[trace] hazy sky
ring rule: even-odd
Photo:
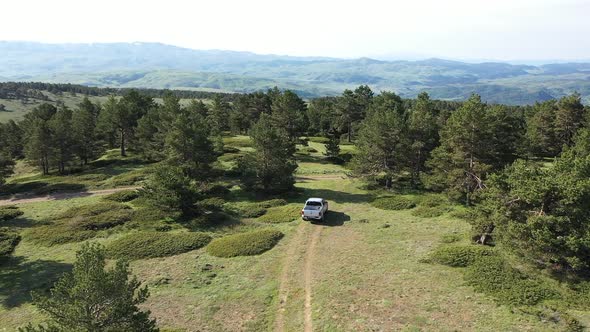
[[[2,18],[0,22],[0,40],[20,40],[50,42],[130,42],[134,41],[159,42],[197,49],[221,49],[295,55],[316,55],[342,57],[379,56],[410,58],[435,56],[462,59],[530,60],[549,59],[590,59],[590,0],[383,0],[332,1],[320,0],[212,0],[202,1],[160,0],[156,1],[122,0],[85,1],[81,0],[11,0],[2,2]]]

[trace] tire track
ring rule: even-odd
[[[285,254],[285,258],[282,269],[279,281],[279,302],[276,319],[275,330],[279,332],[285,332],[285,313],[290,291],[289,275],[295,264],[297,251],[302,244],[302,239],[305,229],[306,224],[302,223],[298,226],[295,234],[289,243]]]
[[[324,227],[315,227],[311,236],[311,240],[308,245],[306,253],[305,262],[304,274],[305,282],[305,291],[304,332],[313,332],[312,307],[312,293],[313,271],[313,260],[315,249],[319,240],[322,228]]]

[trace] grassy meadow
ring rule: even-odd
[[[130,264],[133,272],[150,290],[151,296],[142,307],[149,309],[163,331],[301,331],[309,328],[318,331],[552,331],[568,329],[564,321],[540,315],[553,303],[545,302],[526,306],[501,303],[465,282],[463,269],[434,263],[428,260],[434,250],[451,242],[455,245],[469,245],[470,225],[458,216],[464,208],[450,203],[441,195],[412,191],[387,192],[368,189],[366,182],[347,176],[348,171],[344,166],[331,164],[324,159],[324,145],[311,139],[308,146],[298,145],[297,193],[287,197],[259,198],[245,193],[230,176],[221,181],[229,191],[217,204],[223,205],[221,211],[203,219],[178,222],[146,206],[140,198],[125,202],[111,202],[130,215],[122,223],[91,231],[89,239],[48,245],[39,243],[39,229],[68,226],[80,221],[69,215],[76,211],[84,212],[105,202],[105,196],[93,195],[29,203],[18,205],[23,215],[0,224],[18,231],[23,237],[12,258],[0,263],[0,331],[13,331],[29,322],[38,323],[45,319],[31,303],[30,291],[46,291],[59,276],[70,268],[77,250],[84,241],[98,241],[108,248],[123,238],[147,232],[178,234],[200,232],[215,240],[271,228],[283,234],[272,248],[254,256],[217,257],[205,246],[182,253],[153,258],[133,259]],[[42,195],[66,190],[79,191],[141,185],[151,166],[130,156],[124,159],[116,156],[116,151],[109,151],[105,156],[79,172],[68,176],[41,176],[25,164],[19,164],[16,174],[8,181],[9,194],[16,195],[31,191]],[[306,197],[323,197],[329,201],[330,211],[324,224],[317,224],[301,221],[298,213]],[[225,145],[240,150],[223,155],[216,167],[227,170],[231,168],[240,154],[252,149],[248,136],[233,136],[224,138]],[[400,197],[415,203],[408,209],[389,209],[394,204],[380,205],[373,201],[378,197]],[[576,305],[560,308],[590,327],[590,310]],[[513,257],[505,258],[526,272],[530,267]],[[342,152],[354,153],[352,145],[342,145]],[[540,278],[555,284],[543,273]]]

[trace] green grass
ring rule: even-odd
[[[570,289],[516,257],[506,257],[510,269],[499,267],[509,281],[519,283],[522,275],[534,275],[536,281],[514,292],[517,296],[504,302],[493,290],[480,289],[475,279],[465,279],[466,272],[474,264],[457,262],[454,254],[450,260],[468,267],[451,267],[431,261],[433,251],[443,247],[468,247],[469,223],[454,216],[465,210],[453,206],[453,211],[435,218],[415,216],[413,211],[421,207],[430,208],[450,206],[441,197],[416,193],[401,196],[419,205],[412,210],[384,210],[371,205],[372,198],[384,192],[369,192],[360,180],[337,177],[311,177],[324,174],[345,174],[346,168],[323,162],[321,143],[309,142],[316,151],[299,158],[309,176],[303,176],[296,185],[302,194],[279,200],[261,200],[234,187],[231,194],[223,193],[207,203],[216,209],[220,206],[233,217],[205,229],[217,240],[234,243],[230,247],[248,248],[263,237],[257,236],[248,241],[225,240],[271,228],[273,234],[284,234],[283,238],[262,254],[229,258],[213,256],[206,247],[183,246],[177,237],[187,233],[187,225],[137,199],[125,204],[134,208],[130,220],[113,228],[94,232],[95,236],[88,240],[99,242],[110,248],[120,247],[121,257],[133,259],[131,269],[141,282],[149,286],[151,295],[144,307],[150,310],[163,330],[186,331],[198,328],[214,331],[275,331],[275,320],[280,301],[277,296],[283,267],[290,266],[287,276],[290,291],[285,307],[285,331],[303,331],[304,269],[309,256],[312,268],[312,311],[314,331],[419,330],[545,331],[562,329],[573,319],[590,326],[589,294],[590,286],[582,283]],[[30,302],[30,290],[47,289],[55,279],[70,267],[76,251],[84,241],[41,246],[26,235],[52,221],[56,226],[63,217],[72,218],[72,213],[106,202],[102,197],[94,196],[19,205],[22,215],[4,223],[23,236],[12,257],[0,267],[0,327],[12,330],[29,322],[38,323],[45,319]],[[330,210],[325,223],[288,222],[299,219],[299,211],[306,197],[323,197],[329,201]],[[126,166],[113,164],[104,168],[122,171],[114,176],[124,177],[145,167],[136,165]],[[258,218],[246,218],[237,211],[254,207],[265,210],[266,214]],[[559,289],[560,300],[553,299],[544,291]],[[315,234],[317,239],[313,253],[307,257],[309,245]],[[168,240],[156,245],[153,236],[164,236]],[[511,276],[511,268],[520,271],[517,279]],[[471,261],[471,252],[458,261]],[[24,166],[20,177],[29,177]],[[557,313],[559,320],[548,319]],[[516,307],[512,303],[526,303]],[[116,158],[116,152],[107,157]]]

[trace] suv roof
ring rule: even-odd
[[[308,197],[307,202],[311,201],[316,202],[323,202],[323,199],[321,198],[309,198]]]

